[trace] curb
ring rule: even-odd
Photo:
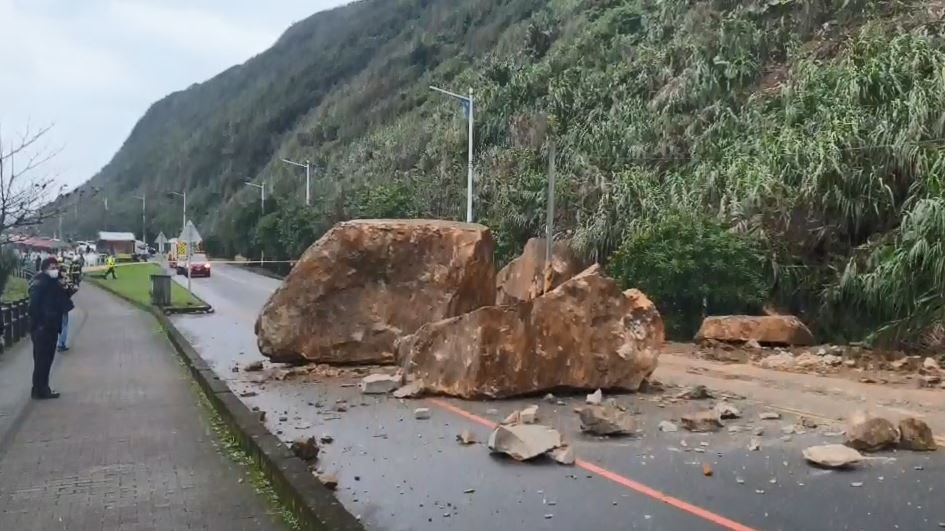
[[[258,420],[258,415],[248,409],[211,370],[189,342],[166,315],[152,307],[143,305],[107,288],[102,289],[153,315],[158,321],[177,353],[208,398],[216,411],[238,439],[241,446],[261,469],[274,488],[281,501],[298,519],[302,529],[314,531],[328,530],[351,531],[363,531],[363,526],[338,500],[333,493],[318,481],[305,463],[298,458]]]

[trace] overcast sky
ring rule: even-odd
[[[0,0],[0,126],[4,135],[21,132],[30,123],[34,128],[54,123],[46,148],[63,150],[47,168],[70,188],[88,179],[110,160],[139,118],[153,102],[167,94],[205,80],[232,65],[239,64],[269,47],[289,25],[314,13],[347,2],[339,0]]]

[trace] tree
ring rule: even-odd
[[[8,242],[12,230],[40,224],[58,213],[57,209],[45,207],[51,189],[55,181],[53,177],[41,171],[42,167],[58,154],[58,151],[51,151],[40,146],[40,142],[53,127],[47,126],[34,131],[28,125],[22,135],[15,135],[8,143],[0,129],[0,244]]]

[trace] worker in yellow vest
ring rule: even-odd
[[[108,275],[111,274],[113,279],[117,279],[115,269],[116,261],[114,255],[109,254],[106,260],[107,269],[103,278],[107,279]]]

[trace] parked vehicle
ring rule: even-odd
[[[202,276],[207,277],[211,277],[211,267],[210,262],[206,254],[194,254],[191,258],[189,264],[190,269],[188,273],[188,263],[185,261],[178,261],[175,266],[178,275],[188,275],[192,278]]]

